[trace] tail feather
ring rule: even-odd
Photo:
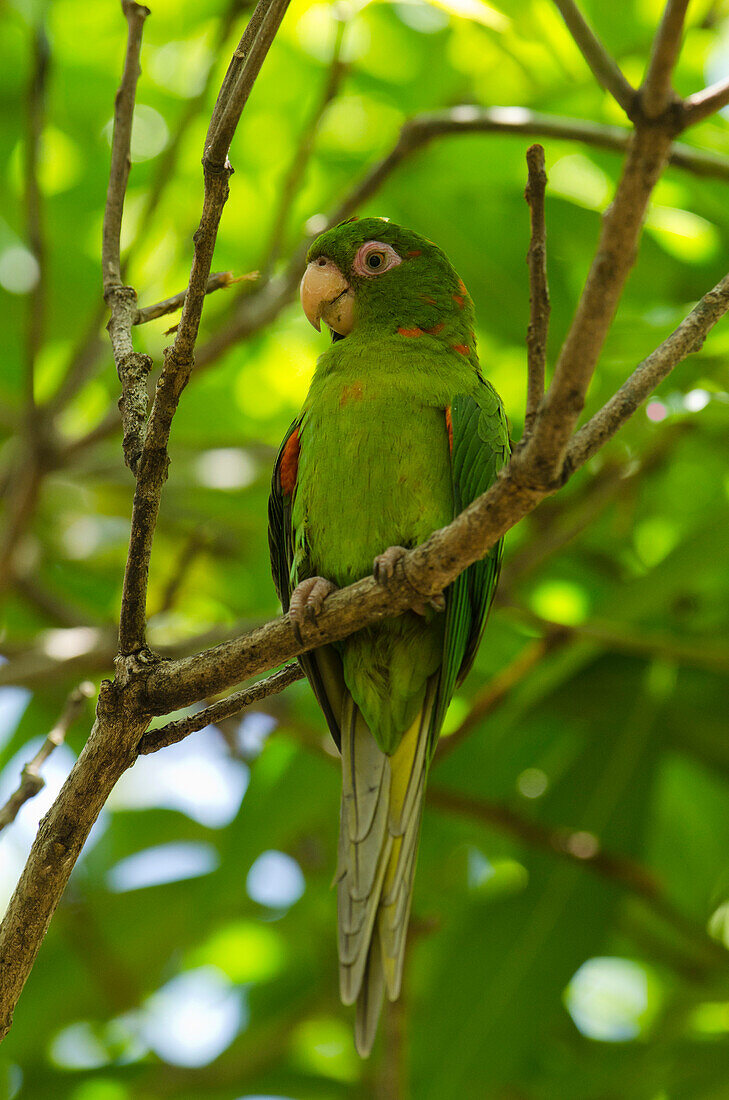
[[[377,943],[373,941],[367,954],[367,963],[363,977],[362,985],[357,1001],[355,1020],[355,1046],[361,1057],[366,1057],[370,1054],[376,1034],[380,1014],[384,998],[385,983],[380,949]]]
[[[390,756],[381,751],[353,699],[345,698],[341,727],[343,786],[337,883],[338,887],[340,990],[344,1004],[357,1003],[355,1034],[357,1049],[364,1057],[372,1047],[385,990],[392,1001],[400,992],[428,760],[427,753],[438,678],[430,679],[420,714],[403,736],[397,750]]]
[[[377,746],[351,696],[347,694],[344,701],[342,724],[343,801],[347,803],[346,823],[349,837],[354,843],[364,840],[371,830],[376,812],[381,802],[380,793],[385,772],[387,759]]]

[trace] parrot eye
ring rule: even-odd
[[[371,251],[364,260],[364,264],[367,269],[376,273],[386,262],[386,257],[384,252],[376,251]]]
[[[400,257],[390,245],[375,241],[369,241],[360,247],[354,262],[354,270],[357,275],[369,277],[379,275],[398,265],[402,262]]]

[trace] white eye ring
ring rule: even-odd
[[[395,250],[390,245],[377,241],[368,241],[363,244],[358,251],[353,264],[353,270],[358,275],[369,278],[378,276],[398,265],[402,262],[401,258]],[[373,260],[377,261],[372,265]]]

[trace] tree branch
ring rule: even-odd
[[[174,345],[166,351],[140,458],[133,507],[129,550],[124,580],[119,633],[120,654],[127,655],[137,652],[145,646],[146,600],[150,555],[163,484],[167,475],[167,446],[173,417],[182,392],[190,378],[194,360],[193,355],[222,211],[228,196],[228,182],[232,169],[227,157],[230,142],[244,105],[285,12],[289,0],[261,0],[233,57],[214,111],[203,156],[204,196],[202,216],[194,239],[195,247],[189,284]]]
[[[203,163],[213,172],[225,171],[229,148],[241,114],[271,43],[276,34],[288,6],[289,0],[260,0],[233,55],[216,103],[206,137]]]
[[[546,353],[550,308],[546,261],[545,192],[547,181],[544,148],[536,143],[527,150],[528,182],[525,192],[525,198],[530,208],[531,222],[531,236],[527,259],[529,270],[530,304],[530,317],[527,336],[527,350],[528,370],[526,408],[524,426],[524,437],[530,434],[544,393],[546,360]]]
[[[512,461],[528,470],[530,479],[536,475],[539,484],[558,486],[568,442],[585,402],[585,396],[624,287],[635,260],[645,212],[654,186],[661,174],[672,138],[670,129],[656,126],[637,129],[613,201],[605,214],[599,243],[571,326],[559,355],[550,387],[544,399],[532,434],[524,447],[517,450]]]
[[[718,82],[697,93],[690,96],[684,101],[684,118],[686,126],[692,126],[700,122],[729,105],[729,78]]]
[[[141,325],[182,309],[188,292],[187,289],[150,306],[137,309],[133,321],[133,325]],[[258,278],[258,272],[252,272],[235,278],[231,271],[212,273],[208,278],[205,290],[206,295],[218,290],[243,281],[252,281]]]
[[[136,312],[136,291],[130,286],[123,285],[121,275],[120,242],[125,193],[131,165],[130,153],[133,117],[137,82],[141,71],[139,62],[144,22],[150,12],[149,8],[129,0],[122,0],[122,8],[128,23],[128,38],[124,69],[115,104],[110,173],[102,235],[102,266],[104,298],[110,310],[108,329],[118,375],[122,385],[122,395],[119,402],[123,429],[123,448],[126,465],[137,475],[148,404],[146,379],[152,365],[151,357],[134,351],[131,334]]]
[[[576,4],[571,0],[554,0],[557,7],[569,31],[597,81],[605,90],[609,92],[630,117],[636,93],[593,30],[589,26]]]
[[[92,698],[96,691],[93,683],[85,682],[74,689],[68,697],[59,719],[34,757],[23,768],[21,774],[21,783],[0,810],[0,831],[13,822],[23,805],[43,789],[45,782],[39,770],[58,745],[62,744],[69,729],[80,714],[87,699]]]
[[[29,85],[27,110],[28,120],[25,154],[25,199],[28,245],[38,264],[37,280],[28,297],[28,312],[26,346],[26,401],[29,434],[32,440],[34,433],[36,406],[34,387],[35,363],[44,339],[44,334],[47,291],[46,285],[47,271],[43,225],[42,197],[39,181],[39,155],[45,119],[45,106],[50,56],[49,44],[44,25],[40,22],[34,33],[32,72]]]
[[[337,19],[337,23],[332,56],[324,89],[313,113],[301,132],[298,143],[282,184],[277,208],[273,218],[269,243],[265,253],[266,258],[262,266],[265,275],[269,275],[280,256],[285,232],[292,205],[302,183],[313,151],[316,134],[322,118],[328,106],[337,96],[347,67],[341,62],[341,52],[345,26],[344,19]]]
[[[146,755],[182,740],[190,734],[198,731],[211,724],[233,717],[248,707],[282,691],[291,684],[303,678],[305,674],[298,664],[292,663],[285,666],[274,674],[199,711],[185,718],[176,720],[158,728],[148,731],[141,740],[138,749],[139,755]]]
[[[97,706],[97,718],[88,740],[52,807],[43,818],[21,877],[0,926],[0,1041],[11,1027],[13,1012],[68,879],[91,829],[117,780],[136,758],[136,748],[148,720],[137,700],[133,700],[119,685],[103,680]]]
[[[570,471],[579,468],[603,446],[633,414],[680,361],[701,349],[708,333],[729,309],[729,274],[703,297],[685,319],[663,343],[641,362],[612,398],[574,435],[567,452],[566,465]]]
[[[640,90],[640,105],[642,113],[649,119],[656,119],[677,99],[671,85],[672,76],[680,51],[682,34],[689,0],[667,0],[662,19],[654,40],[651,55],[644,80]]]

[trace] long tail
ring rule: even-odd
[[[428,684],[422,710],[391,757],[381,751],[354,701],[348,694],[344,701],[341,728],[343,778],[338,873],[338,913],[341,998],[346,1005],[356,1002],[355,1041],[359,1054],[367,1057],[373,1044],[385,990],[390,1000],[398,999],[401,984],[428,759],[429,732],[438,679],[433,676]]]

